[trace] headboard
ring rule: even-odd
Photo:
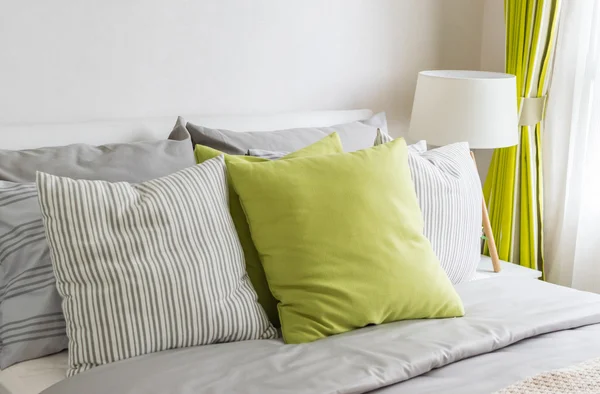
[[[110,143],[157,139],[163,139],[167,137],[176,121],[177,115],[164,117],[82,122],[73,123],[35,124],[0,124],[0,149],[7,149],[14,150],[36,148],[46,146],[57,146],[78,143],[85,143],[95,145]],[[366,119],[372,115],[372,111],[367,109],[358,110],[320,111],[254,116],[219,116],[183,115],[187,121],[209,127],[227,129],[237,131],[264,131],[287,128],[304,127],[326,126]]]

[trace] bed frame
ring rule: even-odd
[[[37,148],[45,146],[58,146],[76,143],[83,143],[95,145],[110,143],[129,142],[143,140],[162,139],[166,138],[175,123],[177,115],[167,117],[114,120],[104,120],[73,123],[27,124],[0,124],[0,149],[15,150]],[[183,115],[186,120],[207,127],[227,129],[237,131],[265,131],[289,128],[326,126],[366,119],[372,115],[372,111],[367,109],[358,110],[318,111],[255,116],[221,116]]]

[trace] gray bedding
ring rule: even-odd
[[[464,302],[467,314],[460,319],[407,321],[366,328],[304,345],[284,345],[278,340],[240,342],[175,350],[153,354],[99,367],[65,380],[46,390],[44,394],[107,393],[360,393],[374,391],[385,393],[489,393],[543,370],[555,369],[600,356],[600,325],[593,325],[600,323],[600,296],[568,289],[529,279],[495,278],[460,284],[457,288]]]
[[[576,329],[556,332],[535,337],[496,351],[475,357],[469,358],[432,371],[410,380],[373,391],[379,394],[435,394],[439,393],[450,394],[477,394],[492,393],[524,379],[541,373],[571,366],[600,356],[600,325],[593,325]]]

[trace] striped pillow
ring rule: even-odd
[[[243,252],[228,209],[225,164],[222,156],[164,177],[138,184],[77,180],[38,173],[37,180],[40,204],[57,280],[58,291],[63,298],[63,307],[69,339],[69,376],[99,365],[162,350],[215,343],[276,337],[277,333],[269,322],[245,271]]]
[[[68,344],[60,301],[60,296],[56,290],[55,281],[49,250],[46,242],[42,218],[37,197],[37,191],[35,183],[22,184],[0,181],[0,370],[16,363],[65,350]]]
[[[468,143],[457,143],[427,151],[409,150],[409,165],[419,203],[424,219],[424,234],[429,240],[443,268],[453,283],[457,284],[471,279],[475,273],[479,262],[481,249],[482,193],[479,175],[470,154]]]
[[[190,137],[182,117],[178,119],[168,140],[147,141],[99,146],[80,144],[20,151],[9,151],[0,149],[0,369],[4,369],[15,363],[45,356],[66,349],[68,344],[60,297],[55,286],[55,280],[38,200],[35,182],[37,169],[68,177],[112,181],[140,182],[170,174],[194,164],[193,150],[189,149]]]

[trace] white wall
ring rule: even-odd
[[[478,69],[481,61],[483,0],[194,0],[20,0],[0,0],[0,123],[27,122],[50,122],[169,115],[180,113],[224,114],[259,113],[316,109],[369,108],[388,111],[388,117],[398,121],[398,131],[407,127],[418,70],[433,68]]]

